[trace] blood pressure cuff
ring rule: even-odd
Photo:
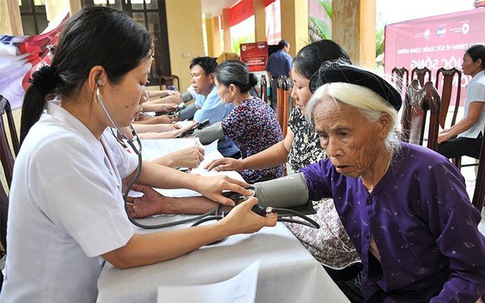
[[[218,122],[211,125],[200,130],[195,130],[194,132],[194,136],[199,138],[200,143],[204,145],[205,145],[209,144],[218,139],[222,139],[224,138],[224,134],[221,122]]]
[[[299,174],[294,174],[280,178],[262,182],[256,183],[253,185],[255,190],[255,195],[258,199],[258,204],[263,207],[286,208],[293,209],[296,207],[303,207],[309,204],[312,204],[309,198],[308,188],[303,173],[297,173]],[[313,207],[311,207],[312,211]]]
[[[197,109],[195,105],[195,101],[194,103],[192,103],[185,108],[180,111],[179,114],[180,121],[188,120],[192,120]]]

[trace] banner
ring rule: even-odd
[[[32,74],[43,66],[51,63],[54,49],[57,44],[61,29],[69,18],[69,13],[65,13],[67,14],[59,21],[53,23],[55,25],[53,29],[49,27],[41,34],[34,36],[18,36],[0,35],[0,94],[10,101],[12,109],[21,108],[25,92],[30,84],[28,81],[32,76]]]
[[[385,43],[384,66],[385,73],[389,78],[394,67],[400,68],[404,67],[408,69],[411,77],[411,70],[416,67],[421,68],[426,67],[431,70],[431,80],[436,84],[436,71],[441,67],[448,69],[455,67],[460,70],[464,53],[469,47],[475,44],[485,44],[485,27],[482,22],[485,18],[485,10],[481,9],[472,10],[412,20],[385,26]],[[464,88],[472,77],[462,75],[462,83],[453,83],[455,89],[459,85],[462,90],[460,104],[464,104],[465,92]],[[451,100],[453,105],[456,97],[454,95]],[[437,91],[442,91],[440,86]]]
[[[240,52],[241,56],[240,60],[246,64],[251,72],[265,71],[266,65],[268,58],[268,47],[267,42],[256,42],[254,43],[244,43],[240,45]]]

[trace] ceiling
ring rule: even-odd
[[[221,15],[223,9],[232,7],[234,5],[240,1],[241,0],[201,0],[202,12],[207,18],[210,14],[210,16],[214,16]]]

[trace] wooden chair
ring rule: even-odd
[[[440,125],[442,128],[449,127],[453,126],[456,122],[458,112],[460,103],[461,91],[461,84],[462,72],[456,68],[448,69],[441,68],[437,70],[436,77],[436,86],[438,89],[439,85],[440,78],[443,78],[442,97],[442,107],[440,115]],[[451,100],[453,89],[453,85],[454,79],[456,79],[457,87],[453,112],[452,118],[449,124],[445,126],[448,111]],[[463,164],[460,157],[452,158],[452,161],[459,170],[463,167],[474,166],[478,166],[479,162]]]
[[[402,139],[403,141],[415,144],[422,145],[425,139],[425,130],[428,129],[427,138],[427,147],[433,150],[437,150],[437,140],[439,127],[440,97],[432,82],[428,81],[422,88],[419,84],[419,80],[413,79],[407,88],[405,101],[401,120],[402,130]],[[427,120],[427,114],[428,110],[430,114]]]
[[[7,249],[6,236],[7,223],[8,205],[8,197],[5,190],[3,186],[0,181],[0,239],[1,249],[3,249],[3,253],[6,253]],[[1,270],[0,273],[0,292],[2,287],[3,281],[3,276]]]
[[[176,82],[176,87],[179,92],[180,90],[180,82],[179,77],[175,75],[170,75],[172,76],[160,76],[160,84],[159,82],[160,89],[164,89],[163,87],[164,85],[167,90],[170,85],[174,85],[174,87]]]
[[[482,209],[484,204],[485,194],[485,140],[482,141],[479,160],[478,164],[478,168],[473,198],[472,203],[480,212]],[[483,133],[485,134],[485,128]]]
[[[410,79],[412,80],[416,78],[419,80],[419,83],[422,87],[427,81],[431,81],[431,70],[426,67],[420,68],[419,68],[416,67],[411,70],[411,77]]]
[[[10,105],[9,101],[7,99],[0,95],[0,160],[2,164],[4,171],[6,180],[9,187],[10,187],[12,179],[13,171],[13,167],[15,158],[14,155],[18,154],[19,146],[19,141]],[[6,129],[4,122],[4,117],[6,117],[9,129],[10,135],[11,145],[9,142]]]
[[[402,96],[405,94],[406,87],[408,86],[409,78],[409,71],[404,67],[400,68],[394,67],[391,72],[391,79]],[[404,96],[403,99],[404,101]]]
[[[14,154],[16,155],[19,150],[19,141],[10,105],[9,101],[7,99],[0,95],[0,157],[8,187],[10,187],[12,178],[14,161]],[[8,207],[8,195],[2,183],[0,181],[0,243],[5,253],[7,251],[6,234]],[[4,122],[6,120],[9,128],[10,136],[10,143],[8,139],[6,128]],[[3,283],[3,277],[0,271],[0,291]]]
[[[266,104],[268,100],[267,91],[267,82],[266,77],[265,75],[261,75],[260,84],[260,97]]]
[[[277,99],[277,114],[278,120],[282,129],[283,137],[285,137],[287,132],[287,128],[289,116],[289,110],[290,92],[291,84],[289,78],[285,76],[281,76],[278,78]]]
[[[0,181],[0,243],[5,251],[7,247],[6,238],[7,215],[8,213],[8,196],[5,189]]]
[[[441,128],[445,128],[446,120],[453,93],[453,82],[457,83],[456,84],[456,91],[454,101],[454,106],[453,111],[452,118],[449,124],[448,123],[449,127],[453,126],[456,122],[457,115],[460,103],[461,91],[461,84],[462,72],[455,68],[447,69],[439,68],[436,73],[435,87],[439,90],[440,86],[440,79],[442,78],[443,81],[441,89],[441,101],[440,124]]]

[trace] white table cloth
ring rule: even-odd
[[[258,233],[247,235],[234,235],[217,244],[204,247],[175,259],[152,265],[137,268],[121,270],[114,267],[107,262],[102,271],[98,284],[99,293],[97,302],[122,302],[153,303],[157,302],[157,288],[161,286],[198,285],[219,282],[233,277],[257,260],[261,261],[257,285],[256,302],[266,303],[273,302],[283,303],[308,302],[349,302],[343,294],[321,266],[282,223],[278,223],[275,228],[264,228]],[[144,223],[152,223],[161,218],[144,219]],[[139,232],[150,232],[145,229]]]
[[[157,303],[157,290],[159,286],[174,286],[197,285],[216,283],[232,278],[256,261],[261,260],[257,284],[256,301],[261,303],[330,302],[334,303],[349,302],[322,267],[281,222],[275,228],[264,228],[257,233],[246,235],[234,235],[217,244],[206,246],[175,259],[152,265],[137,268],[121,270],[106,262],[98,282],[99,292],[97,302],[102,303],[122,302]],[[184,147],[194,145],[194,139],[144,140],[144,158],[150,159]],[[209,160],[222,157],[214,145],[206,147],[206,158],[194,172],[207,175],[222,173],[202,169]],[[142,219],[142,223],[151,225],[187,218],[181,215],[175,216],[171,215]],[[185,196],[190,195],[187,190],[160,190],[164,194],[170,196]],[[238,179],[242,177],[236,172],[222,172]],[[190,223],[171,228],[179,228],[190,227]],[[146,233],[155,231],[138,229],[138,233]]]

